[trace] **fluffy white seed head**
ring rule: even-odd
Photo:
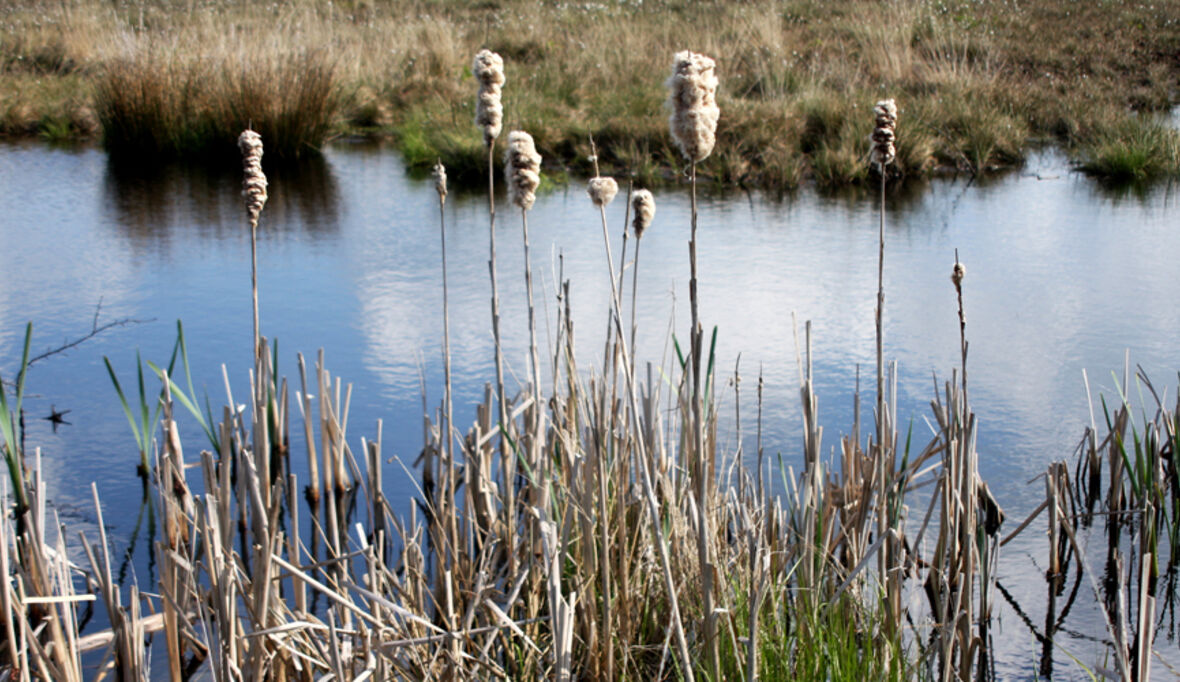
[[[505,154],[505,174],[510,200],[516,205],[526,211],[531,209],[535,200],[535,193],[540,181],[539,176],[541,157],[537,152],[532,136],[522,131],[511,131],[508,136],[508,142]]]
[[[432,172],[435,182],[435,188],[441,201],[445,201],[447,194],[447,178],[445,168],[440,159],[434,166]]]
[[[654,198],[651,192],[645,189],[640,189],[633,193],[631,199],[631,206],[633,215],[632,228],[637,239],[641,238],[644,231],[650,226],[656,210]]]
[[[897,108],[894,99],[888,99],[877,102],[874,108],[875,127],[871,137],[872,144],[871,153],[871,161],[882,173],[887,165],[895,160],[895,133],[897,118]]]
[[[673,74],[666,83],[669,90],[669,103],[672,110],[669,122],[672,136],[686,158],[691,161],[701,162],[712,152],[715,142],[715,132],[720,113],[716,100],[716,91],[718,80],[715,74],[715,61],[709,57],[689,51],[683,51],[675,54]]]
[[[618,192],[618,186],[616,181],[610,177],[595,177],[589,181],[587,193],[595,205],[601,207],[605,207],[611,202]]]
[[[258,133],[252,130],[245,130],[238,139],[238,145],[243,157],[243,194],[246,200],[247,213],[252,224],[256,225],[260,214],[267,199],[267,179],[262,170],[261,163],[263,148],[261,137]]]
[[[965,276],[965,267],[961,262],[956,262],[953,266],[951,277],[952,282],[956,288],[959,288]]]
[[[497,53],[484,49],[475,55],[472,72],[480,85],[477,97],[475,123],[483,132],[485,145],[490,145],[498,136],[502,128],[503,109],[501,100],[502,88],[505,81],[502,58]]]

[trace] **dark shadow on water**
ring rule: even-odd
[[[241,194],[241,165],[174,162],[160,163],[109,155],[103,181],[104,207],[122,234],[134,242],[145,245],[168,244],[176,229],[183,229],[200,237],[219,240],[246,228],[245,210]],[[264,160],[264,170],[267,175],[269,196],[259,224],[260,232],[299,232],[314,237],[333,235],[338,229],[340,204],[338,183],[332,168],[321,154],[294,161]]]
[[[1118,179],[1092,178],[1091,184],[1094,189],[1094,194],[1116,206],[1125,202],[1132,202],[1138,204],[1147,204],[1153,202],[1162,196],[1164,205],[1175,203],[1178,187],[1176,178],[1164,177],[1166,178],[1132,179]]]

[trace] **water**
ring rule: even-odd
[[[1180,365],[1180,311],[1171,303],[1180,286],[1177,198],[1171,185],[1112,191],[1070,171],[1059,157],[1036,155],[1023,170],[986,182],[940,178],[890,199],[887,213],[885,348],[900,366],[899,418],[924,444],[932,390],[959,365],[958,318],[950,273],[956,247],[968,270],[964,287],[972,400],[980,421],[981,468],[1014,528],[1044,497],[1040,475],[1051,460],[1069,458],[1090,418],[1081,374],[1088,370],[1094,395],[1112,398],[1127,355],[1164,388]],[[28,379],[28,444],[42,448],[53,505],[73,529],[94,528],[90,483],[97,485],[115,542],[127,544],[140,506],[136,446],[102,363],[108,355],[127,390],[134,391],[135,353],[164,364],[173,345],[176,319],[184,322],[194,382],[217,405],[224,403],[223,362],[235,396],[247,395],[251,337],[249,234],[244,223],[238,172],[113,167],[101,150],[0,145],[0,376],[15,376],[26,320],[35,322],[33,354],[86,334],[96,321],[132,320],[32,367]],[[296,378],[294,353],[324,350],[330,370],[354,386],[348,434],[354,445],[384,423],[387,495],[407,510],[415,485],[405,473],[422,446],[423,387],[431,410],[441,398],[441,287],[437,200],[430,179],[409,177],[395,153],[371,145],[341,144],[328,148],[324,159],[270,175],[271,193],[260,227],[259,280],[262,331],[280,342],[280,372]],[[740,401],[746,452],[753,452],[758,373],[766,380],[763,439],[766,451],[798,466],[801,438],[794,329],[811,319],[816,383],[827,453],[850,428],[858,365],[865,415],[873,406],[877,215],[872,195],[803,193],[783,198],[741,193],[705,195],[700,208],[700,289],[704,324],[718,327],[717,358],[724,443],[733,451],[736,402],[731,379],[740,353]],[[554,335],[557,275],[570,280],[580,367],[600,365],[609,290],[599,219],[578,183],[543,194],[529,217],[543,343]],[[486,196],[452,192],[446,207],[457,424],[470,424],[485,382],[494,378],[490,325]],[[688,196],[663,189],[639,256],[639,361],[667,362],[672,334],[688,335]],[[500,201],[498,239],[504,342],[512,386],[528,372],[520,214]],[[1043,522],[1004,549],[1000,576],[1031,622],[1045,622]],[[1004,605],[995,626],[1002,677],[1032,677],[1042,646],[1014,609]],[[1087,583],[1057,643],[1088,666],[1102,662],[1105,633]],[[625,202],[618,200],[607,210],[616,261]],[[182,421],[186,443],[192,454],[205,441],[190,420]],[[1059,649],[1054,672],[1065,678],[1083,674]],[[52,406],[67,411],[68,426],[44,421]],[[1176,644],[1161,637],[1156,646],[1175,662]],[[130,570],[149,570],[140,550]],[[292,460],[300,471],[306,457],[296,445]]]

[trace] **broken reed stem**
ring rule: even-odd
[[[530,342],[530,360],[532,391],[534,402],[530,413],[531,417],[529,425],[529,455],[530,465],[533,469],[534,478],[540,486],[540,495],[539,499],[529,500],[531,504],[546,512],[548,508],[548,479],[542,463],[542,448],[545,440],[541,428],[542,422],[543,404],[541,390],[535,307],[534,301],[527,214],[527,209],[522,208],[521,212],[529,334]]]

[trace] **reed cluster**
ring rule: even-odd
[[[95,83],[94,106],[103,131],[103,143],[112,154],[154,159],[188,156],[225,156],[242,128],[250,127],[266,137],[270,153],[281,158],[293,158],[317,151],[334,128],[343,102],[336,66],[324,51],[272,54],[246,53],[209,58],[177,52],[175,45],[148,45],[128,55],[106,61]]]
[[[200,413],[194,395],[161,369],[159,439],[151,454],[150,506],[160,525],[154,544],[160,574],[150,590],[121,584],[114,576],[97,491],[98,538],[84,537],[86,593],[80,590],[57,519],[50,526],[39,459],[27,470],[17,429],[22,378],[14,411],[0,382],[5,442],[16,504],[0,526],[0,658],[14,679],[82,679],[85,653],[101,652],[100,673],[135,680],[147,674],[144,633],[157,632],[173,681],[204,673],[215,680],[368,679],[828,679],[836,669],[862,679],[979,679],[988,675],[997,562],[1001,541],[1002,513],[979,474],[978,423],[968,399],[965,267],[956,259],[951,276],[958,304],[961,363],[932,401],[933,435],[924,443],[898,439],[897,365],[884,362],[884,213],[881,218],[877,311],[877,383],[872,435],[862,438],[860,412],[828,461],[819,420],[809,322],[797,352],[804,437],[801,470],[785,467],[781,490],[764,485],[761,446],[756,465],[719,442],[718,372],[697,309],[695,198],[689,231],[693,315],[690,353],[662,366],[637,361],[633,294],[630,335],[624,325],[623,264],[616,269],[605,208],[618,183],[597,175],[588,192],[601,222],[611,298],[603,366],[587,372],[576,357],[568,280],[560,282],[553,341],[543,351],[538,341],[527,227],[541,161],[529,133],[510,132],[505,157],[510,199],[521,212],[530,335],[529,379],[514,396],[505,389],[499,346],[495,243],[494,143],[486,116],[476,121],[488,156],[490,251],[497,372],[467,429],[457,426],[450,400],[449,331],[443,333],[447,388],[443,403],[425,413],[419,493],[414,500],[388,500],[383,492],[382,426],[356,444],[348,431],[351,388],[329,372],[322,351],[310,376],[301,354],[295,400],[310,481],[302,488],[291,458],[291,387],[276,371],[278,354],[257,331],[250,395],[239,410],[229,388],[219,418]],[[1107,414],[1108,438],[1084,440],[1077,479],[1087,481],[1086,514],[1106,513],[1117,597],[1106,606],[1123,679],[1148,680],[1158,556],[1175,553],[1180,524],[1174,457],[1180,411],[1160,408],[1128,445],[1129,409]],[[707,103],[716,84],[711,58],[684,51],[674,59],[672,136],[689,133],[681,146],[694,180],[719,110]],[[1046,477],[1054,574],[1067,570],[1062,551],[1077,544],[1068,469],[1055,466]],[[635,235],[633,292],[638,275],[638,247],[656,212],[651,191],[633,190],[622,227]],[[249,216],[254,224],[266,189],[255,171],[261,150],[256,135],[242,134]],[[187,457],[177,427],[179,404],[205,428],[209,447]],[[80,635],[76,608],[88,599],[100,603],[110,628]],[[446,316],[446,170],[437,162],[445,324]],[[896,109],[882,103],[875,121],[895,142]],[[932,486],[924,514],[910,518],[915,488]],[[1125,528],[1134,537],[1132,570],[1123,557]],[[1131,583],[1138,598],[1133,619],[1122,596]],[[883,188],[889,150],[875,147]],[[502,62],[485,55],[474,70]],[[1110,481],[1102,495],[1102,466]]]

